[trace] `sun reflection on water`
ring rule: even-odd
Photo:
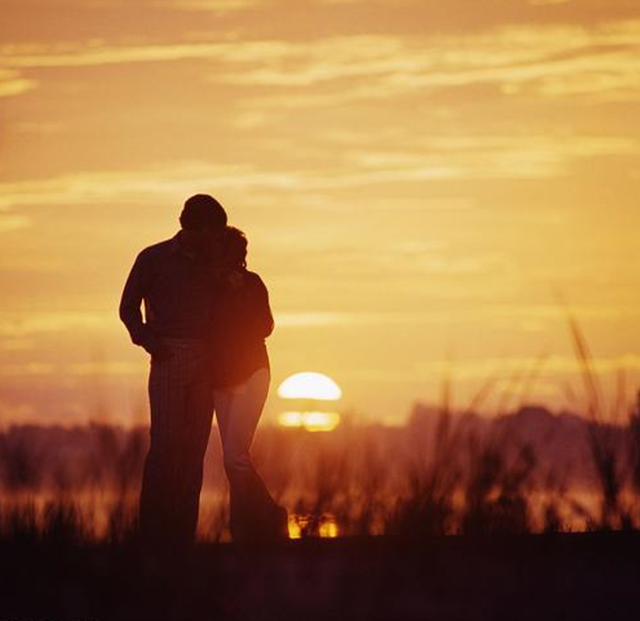
[[[288,411],[278,415],[278,421],[280,425],[287,427],[292,427],[303,428],[309,431],[331,431],[335,429],[340,422],[340,415],[335,412],[309,411]]]
[[[315,516],[308,514],[290,514],[288,525],[290,539],[299,539],[309,536],[317,536],[323,538],[335,538],[339,536],[339,528],[336,518],[331,514],[323,514],[319,516]]]

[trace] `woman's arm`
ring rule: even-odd
[[[267,338],[273,331],[274,327],[274,319],[270,308],[268,291],[260,276],[254,273],[252,280],[251,297],[251,324],[252,330],[257,338]]]

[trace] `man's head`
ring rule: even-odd
[[[188,230],[200,230],[207,229],[223,231],[227,221],[227,215],[223,207],[216,199],[209,195],[203,194],[196,194],[186,200],[182,211],[180,215],[180,223],[183,229]]]
[[[203,248],[221,238],[224,232],[227,221],[227,215],[221,204],[212,196],[204,194],[197,194],[187,199],[180,215],[180,222],[183,232],[183,236],[187,243],[197,248]]]

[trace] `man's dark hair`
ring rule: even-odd
[[[192,230],[201,230],[207,228],[219,229],[224,227],[227,222],[227,215],[223,207],[216,199],[209,195],[203,194],[196,194],[185,201],[183,209],[180,215],[180,223],[183,229]]]

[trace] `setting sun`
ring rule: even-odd
[[[315,372],[302,372],[292,375],[283,381],[278,390],[279,396],[286,399],[299,399],[333,401],[340,399],[342,392],[336,382],[329,377],[323,374]]]
[[[278,417],[279,424],[285,427],[296,427],[303,428],[309,431],[331,431],[337,427],[340,422],[340,414],[333,411],[323,411],[317,401],[338,401],[342,395],[342,391],[335,381],[326,375],[316,372],[301,372],[290,376],[281,383],[278,389],[278,395],[287,402],[287,410],[281,413]]]

